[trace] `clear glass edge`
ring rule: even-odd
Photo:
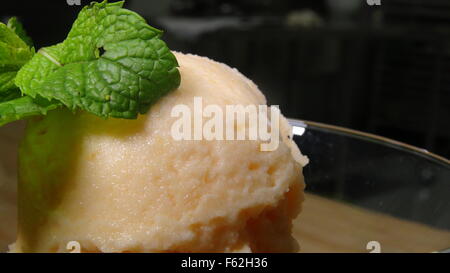
[[[442,165],[445,167],[450,169],[450,160],[444,157],[430,152],[424,149],[398,141],[377,135],[356,130],[343,127],[310,121],[294,119],[288,118],[289,124],[294,127],[306,128],[310,127],[321,130],[331,131],[341,135],[345,135],[351,137],[369,141],[375,143],[385,145],[394,148],[409,152],[422,157],[426,159]],[[293,130],[295,135],[300,135],[295,133],[296,130]]]

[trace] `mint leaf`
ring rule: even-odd
[[[0,126],[18,120],[28,117],[38,115],[45,115],[48,111],[56,109],[60,106],[57,102],[47,100],[40,97],[33,98],[26,96],[0,103]]]
[[[29,97],[21,97],[20,89],[15,85],[15,78],[19,69],[27,62],[31,59],[34,54],[34,48],[32,48],[31,40],[26,34],[21,24],[15,18],[11,18],[6,25],[0,22],[0,126],[10,122],[30,116],[44,114],[48,111],[54,109],[61,104],[54,101],[51,102],[40,97],[33,99]]]
[[[15,71],[2,71],[4,72],[0,72],[0,95],[1,95],[8,92],[13,89],[17,89],[16,84],[15,86],[14,80],[16,76],[17,72]]]
[[[31,48],[33,47],[33,43],[32,39],[28,36],[23,26],[20,22],[16,17],[13,17],[9,19],[7,23],[8,28],[9,28],[14,31],[17,36],[19,37]]]
[[[41,49],[19,72],[15,81],[23,93],[34,98],[38,96],[49,99],[59,101],[70,109],[79,108],[102,117],[133,118],[148,111],[149,107],[165,94],[178,87],[180,82],[180,76],[176,59],[164,42],[160,39],[162,32],[148,25],[142,17],[131,11],[122,8],[123,2],[108,3],[105,1],[101,3],[94,3],[83,8],[75,22],[66,40],[59,44]]]
[[[0,23],[0,73],[7,71],[14,71],[20,69],[24,64],[30,60],[34,53],[32,49],[12,30],[2,23]]]
[[[13,29],[2,23],[0,23],[0,102],[11,100],[20,96],[20,91],[14,83],[17,72],[24,64],[30,60],[34,53],[34,50],[27,45],[16,33]],[[18,21],[10,20],[11,24],[18,26]],[[22,27],[22,32],[24,32]]]

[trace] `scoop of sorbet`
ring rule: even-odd
[[[102,119],[87,113],[74,114],[67,110],[52,111],[47,116],[30,120],[20,149],[19,176],[19,221],[18,240],[11,250],[18,252],[66,252],[67,242],[78,241],[83,252],[289,252],[298,250],[297,242],[291,235],[291,222],[300,211],[304,187],[302,168],[306,161],[289,137],[290,128],[282,117],[282,141],[275,151],[260,151],[260,141],[222,141],[218,140],[176,141],[171,135],[171,126],[176,118],[170,116],[172,108],[179,104],[192,106],[194,97],[202,97],[204,104],[214,104],[224,107],[228,104],[257,105],[266,104],[265,98],[254,84],[234,69],[203,57],[176,53],[181,73],[181,84],[178,89],[161,99],[146,115],[142,115],[136,120]]]

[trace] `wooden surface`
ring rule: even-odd
[[[450,248],[450,232],[438,230],[419,224],[397,219],[392,217],[312,195],[307,193],[302,213],[294,222],[293,232],[301,246],[301,252],[369,252],[366,248],[368,241],[378,241],[381,246],[381,252],[430,252]],[[21,135],[23,124],[17,123],[0,128],[0,252],[6,251],[8,245],[14,241],[16,230],[16,157],[18,141]]]
[[[294,222],[294,228],[293,232],[301,247],[301,252],[370,252],[366,248],[368,241],[378,241],[381,246],[381,252],[432,252],[450,248],[450,231],[442,231],[424,225],[402,220],[386,215],[323,198],[315,195],[307,194],[302,213]]]

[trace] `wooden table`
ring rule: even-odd
[[[381,248],[381,252],[430,252],[450,248],[450,232],[439,230],[423,225],[395,218],[389,216],[309,194],[307,194],[302,213],[294,222],[293,233],[301,245],[301,252],[370,252],[366,248],[368,241],[379,241]],[[0,128],[0,252],[6,251],[8,245],[14,241],[16,234],[16,165],[17,144],[23,129],[23,123],[17,123]]]
[[[403,220],[343,203],[323,198],[315,195],[307,194],[302,213],[294,222],[293,234],[300,244],[302,252],[371,252],[366,247],[368,242],[373,241],[379,242],[382,252],[432,252],[450,248],[450,231],[444,231],[420,224]]]

